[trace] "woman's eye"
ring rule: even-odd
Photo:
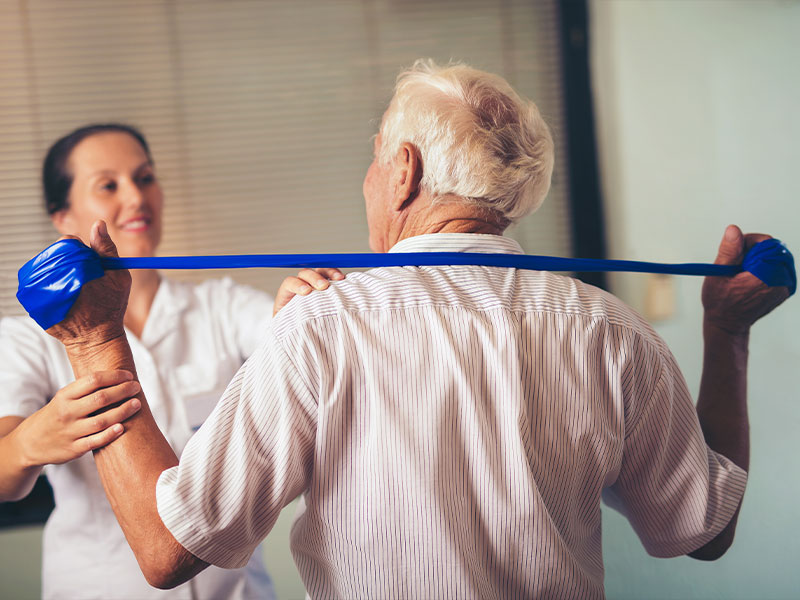
[[[140,177],[140,183],[143,185],[149,185],[155,182],[155,175],[151,173],[147,173],[149,174],[145,174]]]
[[[116,190],[117,186],[116,182],[112,181],[105,181],[107,182],[103,182],[100,186],[100,189],[107,192],[112,192]]]

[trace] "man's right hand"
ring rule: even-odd
[[[100,348],[109,341],[125,335],[123,322],[131,284],[131,278],[128,270],[109,270],[103,277],[89,282],[84,285],[78,298],[65,319],[45,331],[63,343],[69,353],[75,351],[90,351],[94,348]],[[90,245],[101,257],[119,257],[116,248],[107,231],[106,224],[102,221],[97,221],[91,229]]]
[[[789,297],[788,287],[769,287],[749,272],[743,272],[731,277],[707,277],[703,283],[702,294],[702,301],[705,311],[704,320],[706,325],[713,326],[733,335],[747,334],[751,326],[759,319],[773,310]],[[747,251],[756,244],[771,237],[764,234],[743,234],[739,227],[731,225],[727,228],[720,244],[715,264],[732,265],[741,264]]]

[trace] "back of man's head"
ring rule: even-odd
[[[552,137],[535,104],[520,97],[503,78],[462,64],[436,65],[433,61],[421,59],[398,76],[395,94],[385,114],[381,127],[380,161],[388,164],[403,142],[412,143],[419,151],[423,167],[422,188],[433,197],[456,195],[475,205],[492,211],[512,223],[538,209],[549,190],[554,158]]]

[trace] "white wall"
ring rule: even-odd
[[[610,257],[685,262],[712,260],[726,224],[737,223],[746,231],[767,232],[781,239],[800,257],[800,36],[800,3],[771,1],[590,1],[594,91]],[[751,337],[750,394],[752,453],[750,476],[734,547],[719,561],[708,565],[688,558],[661,560],[648,558],[625,520],[606,510],[605,545],[608,598],[796,598],[800,589],[800,512],[796,506],[800,485],[800,406],[796,371],[800,366],[800,306],[795,297],[755,327]],[[701,365],[701,325],[700,280],[686,277],[675,279],[676,315],[656,326],[675,353],[691,389],[698,390]],[[641,307],[647,278],[628,274],[613,278],[614,291],[636,307]]]

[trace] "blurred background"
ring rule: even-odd
[[[529,253],[679,262],[711,261],[726,224],[776,235],[800,253],[799,137],[800,1],[542,0],[386,0],[206,1],[4,0],[0,8],[0,315],[21,313],[15,297],[17,268],[56,237],[42,206],[39,173],[45,150],[59,136],[89,122],[122,121],[142,128],[150,143],[166,197],[162,255],[368,251],[361,185],[371,158],[371,143],[398,71],[420,57],[461,60],[505,76],[519,92],[535,101],[553,130],[558,153],[553,188],[543,208],[510,232]],[[800,463],[798,385],[791,376],[800,363],[800,312],[794,299],[757,326],[752,333],[750,375],[752,458],[750,477],[734,546],[718,563],[648,558],[625,519],[604,509],[606,587],[608,598],[796,598],[800,587],[800,512],[796,507]],[[702,355],[700,279],[634,275],[593,278],[642,312],[669,343],[692,390],[698,389]],[[25,505],[0,505],[0,598],[36,598],[40,595],[41,529],[47,510],[46,489]],[[265,557],[280,598],[302,598],[304,593],[287,547],[294,506],[288,506],[266,544]],[[229,273],[237,280],[274,292],[287,271],[245,270]],[[173,277],[197,280],[223,272],[170,272]]]

